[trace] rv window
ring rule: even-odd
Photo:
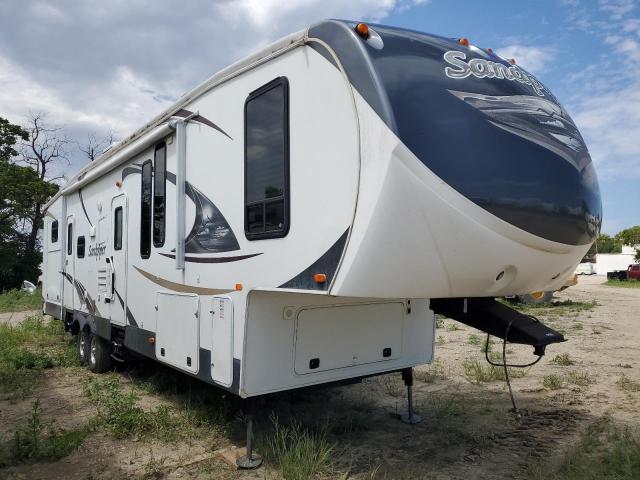
[[[153,207],[153,243],[155,247],[163,247],[165,239],[165,223],[166,201],[166,146],[164,142],[156,146],[155,152],[154,171],[154,184]]]
[[[85,238],[84,236],[80,236],[78,237],[77,238],[77,244],[76,253],[78,258],[84,258],[85,254]]]
[[[122,250],[123,223],[123,207],[117,207],[114,212],[114,250]]]
[[[55,244],[56,243],[58,242],[58,222],[59,221],[55,220],[51,223],[51,243]]]
[[[151,247],[151,221],[152,195],[151,191],[152,185],[152,162],[149,160],[142,165],[141,186],[141,213],[140,236],[140,254],[143,259],[149,258]]]
[[[289,139],[288,82],[286,78],[280,77],[250,94],[245,104],[245,232],[248,239],[252,240],[266,238],[282,237],[287,234],[289,226]]]
[[[72,254],[72,250],[73,232],[73,224],[69,222],[68,226],[67,239],[67,254],[70,255]]]

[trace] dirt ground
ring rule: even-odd
[[[415,395],[416,410],[424,419],[419,425],[407,426],[396,417],[405,411],[405,391],[399,374],[367,379],[358,384],[273,396],[258,406],[258,432],[267,430],[270,413],[282,420],[293,418],[312,421],[327,419],[331,425],[331,439],[336,443],[332,456],[332,470],[325,478],[394,479],[481,479],[528,478],[528,466],[550,460],[566,451],[588,425],[607,415],[622,423],[640,425],[640,394],[620,387],[621,377],[640,383],[640,289],[603,286],[603,277],[580,277],[578,285],[556,294],[554,301],[598,302],[593,308],[581,309],[570,307],[527,312],[538,316],[550,326],[565,333],[568,342],[550,346],[541,362],[511,380],[515,397],[523,416],[519,419],[510,411],[511,403],[504,381],[476,382],[465,367],[477,360],[484,367],[484,334],[447,319],[436,332],[435,364],[416,368]],[[117,440],[102,431],[91,433],[78,450],[62,460],[0,469],[0,478],[84,479],[89,478],[281,478],[281,472],[271,464],[249,472],[240,472],[222,462],[217,452],[243,443],[242,424],[239,419],[216,436],[169,443],[135,438]],[[95,409],[82,393],[81,378],[93,375],[86,371],[76,368],[47,371],[44,381],[31,397],[15,403],[0,398],[0,439],[6,440],[14,429],[29,416],[33,400],[40,397],[45,418],[53,419],[66,429],[82,424],[95,415]],[[527,362],[533,359],[530,347],[508,345],[509,362]],[[174,397],[144,393],[140,403],[146,408],[174,402]],[[554,361],[554,357],[565,354],[568,361],[566,366]],[[120,373],[123,383],[128,381],[127,373]],[[492,351],[502,350],[497,340]]]

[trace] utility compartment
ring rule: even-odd
[[[158,292],[156,303],[156,326],[155,353],[158,360],[178,368],[195,374],[198,372],[199,348],[199,295],[189,295],[164,292]]]
[[[402,302],[393,303],[333,306],[307,308],[299,311],[296,322],[295,341],[295,373],[300,375],[392,360],[401,357],[405,307]]]

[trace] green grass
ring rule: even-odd
[[[438,314],[434,317],[436,317],[436,321],[435,319],[437,329],[441,329],[445,327],[444,317],[442,317],[442,316]]]
[[[78,365],[74,340],[65,334],[62,323],[57,321],[45,322],[40,314],[25,318],[22,323],[16,326],[5,324],[0,324],[0,391],[6,394],[11,401],[22,399],[30,395],[39,383],[44,371],[49,368],[73,366]]]
[[[5,312],[15,312],[29,310],[41,310],[43,302],[41,289],[39,287],[32,295],[17,289],[10,290],[0,294],[0,313]]]
[[[300,423],[295,421],[288,425],[281,424],[276,416],[272,415],[271,419],[272,427],[268,434],[259,437],[258,442],[259,450],[268,462],[277,465],[285,480],[305,480],[318,477],[328,472],[330,466],[331,456],[336,446],[327,439],[328,429],[327,424],[320,425],[314,429],[303,427]]]
[[[589,426],[583,434],[577,444],[570,449],[565,455],[547,464],[534,463],[529,466],[528,475],[531,480],[636,480],[640,478],[640,435],[638,431],[627,427],[617,425],[609,418],[604,418]]]
[[[640,281],[634,279],[630,279],[630,280],[623,281],[617,280],[608,280],[605,284],[605,285],[614,287],[631,288],[640,288]]]
[[[542,381],[544,387],[550,390],[557,390],[563,387],[563,383],[562,379],[559,375],[553,374],[543,376],[543,383]]]
[[[572,384],[583,387],[585,387],[595,383],[595,379],[586,372],[581,372],[573,371],[568,373],[567,377],[567,381]]]
[[[560,366],[569,366],[574,364],[574,361],[573,361],[568,353],[564,353],[562,354],[558,354],[553,357],[552,362],[553,363]]]
[[[505,381],[505,376],[503,367],[498,367],[493,365],[482,363],[476,359],[468,359],[463,362],[464,377],[469,381],[476,384],[492,382],[493,381]],[[525,376],[526,372],[521,369],[515,369],[509,368],[508,370],[510,378],[520,378]]]
[[[42,413],[39,399],[33,403],[31,414],[26,423],[15,430],[13,436],[6,449],[8,454],[4,459],[0,459],[0,466],[12,465],[29,462],[44,461],[55,461],[68,455],[77,449],[84,440],[86,433],[85,429],[66,430],[56,427],[54,423],[45,423],[42,419]]]
[[[449,332],[454,331],[460,330],[460,327],[454,322],[453,322],[446,324],[445,330]]]
[[[421,381],[425,383],[432,383],[438,380],[443,380],[447,378],[447,373],[445,367],[439,361],[434,361],[429,365],[422,367],[418,369],[414,369],[414,376],[416,380]]]
[[[565,316],[571,314],[578,314],[576,313],[591,311],[599,305],[596,300],[585,302],[575,301],[567,299],[562,301],[554,301],[546,303],[536,304],[530,304],[518,303],[511,301],[507,302],[507,305],[519,311],[527,313],[532,313],[546,315]]]
[[[134,436],[151,436],[168,441],[180,438],[184,419],[173,414],[172,409],[165,405],[159,406],[150,410],[145,410],[137,405],[139,397],[133,388],[126,389],[122,386],[118,377],[114,375],[104,375],[99,377],[91,377],[84,380],[83,385],[84,394],[97,406],[97,416],[94,422],[94,427],[101,428],[120,439]]]
[[[474,334],[470,334],[468,337],[467,343],[475,346],[480,345],[481,340],[479,336]]]

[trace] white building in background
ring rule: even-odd
[[[635,259],[636,249],[640,247],[640,245],[636,246],[623,245],[621,253],[609,254],[596,254],[596,270],[598,275],[606,275],[608,272],[616,270],[626,270],[630,264],[638,263]]]

